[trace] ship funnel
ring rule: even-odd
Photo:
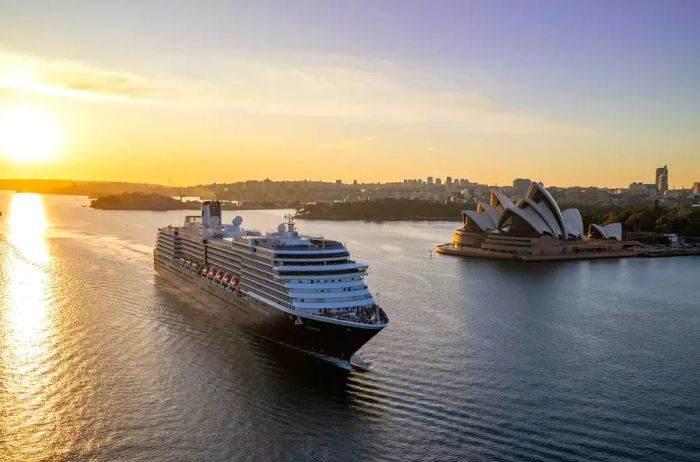
[[[221,202],[219,201],[204,201],[202,204],[202,222],[205,227],[209,227],[211,226],[216,227],[223,222],[222,221]],[[216,217],[219,220],[211,220]]]
[[[209,206],[210,208],[210,213],[212,218],[214,217],[218,217],[218,223],[222,223],[222,206],[220,201],[211,201]]]

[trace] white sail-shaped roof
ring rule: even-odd
[[[477,212],[487,214],[493,223],[497,225],[503,212],[503,210],[499,207],[497,208],[483,202],[479,202],[477,206]]]
[[[621,242],[622,238],[622,227],[621,223],[614,223],[603,226],[598,224],[590,223],[589,229],[588,236],[592,238],[605,239],[615,239]]]
[[[465,226],[474,225],[483,232],[496,229],[496,223],[493,222],[487,213],[480,213],[476,211],[472,210],[467,210],[462,212],[463,220]]]
[[[610,223],[612,224],[604,225],[603,229],[608,238],[613,238],[619,241],[623,240],[622,239],[622,223]]]
[[[546,234],[558,239],[582,239],[584,234],[583,222],[579,209],[571,208],[561,211],[557,203],[548,191],[540,183],[532,182],[525,197],[518,200],[516,205],[501,189],[495,188],[491,191],[489,203],[479,202],[475,211],[463,211],[462,216],[465,228],[473,232],[499,231],[540,235]],[[603,239],[622,239],[622,226],[618,222],[604,226],[592,224],[589,229],[589,237],[595,237]]]
[[[559,225],[555,217],[552,213],[549,207],[542,202],[537,203],[533,200],[528,198],[523,201],[519,206],[521,208],[531,208],[535,210],[550,229],[551,235],[559,239],[563,238],[564,232]]]
[[[583,222],[579,209],[570,208],[563,211],[562,214],[566,228],[569,238],[573,236],[578,239],[582,238],[584,233]]]
[[[597,224],[591,223],[589,226],[588,237],[591,238],[604,239],[606,238],[605,233],[602,226]]]
[[[500,206],[504,210],[510,207],[514,207],[514,205],[510,198],[508,198],[502,190],[498,188],[491,189],[490,200],[490,204],[492,207],[496,207]]]
[[[525,198],[530,199],[547,207],[557,223],[558,226],[562,233],[564,239],[568,239],[568,234],[561,211],[553,198],[550,194],[540,183],[532,182]]]
[[[498,225],[498,229],[504,232],[512,232],[522,227],[528,227],[535,235],[549,234],[553,233],[547,224],[536,211],[529,207],[525,208],[509,207],[504,212]]]

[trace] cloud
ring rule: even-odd
[[[357,145],[362,144],[368,143],[373,141],[377,138],[373,137],[363,137],[365,138],[360,138],[346,141],[338,143],[328,143],[319,145],[321,148],[338,149],[344,149],[352,147]]]
[[[228,104],[247,111],[287,115],[336,118],[395,124],[434,124],[468,133],[503,134],[545,134],[590,135],[594,130],[532,114],[492,100],[471,89],[458,90],[441,88],[439,79],[413,69],[382,61],[332,55],[328,58],[318,54],[288,57],[272,60],[237,58],[216,63],[213,74],[223,76],[216,84],[223,93],[217,96]]]
[[[98,100],[157,100],[180,99],[196,94],[196,85],[190,82],[165,79],[153,79],[132,73],[98,69],[83,63],[0,51],[0,88],[37,94],[71,97]]]
[[[543,117],[509,107],[507,103],[495,102],[471,88],[445,88],[447,79],[436,78],[435,72],[428,73],[390,61],[332,54],[293,54],[262,59],[257,57],[201,58],[190,67],[202,70],[201,79],[156,78],[135,73],[102,69],[83,63],[0,51],[0,88],[33,93],[100,100],[139,101],[160,101],[179,100],[211,107],[221,107],[226,111],[281,116],[344,119],[383,124],[414,124],[433,125],[464,134],[591,135],[595,130]],[[346,142],[335,142],[325,147],[345,147]]]

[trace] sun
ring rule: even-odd
[[[0,152],[14,161],[22,163],[31,163],[45,161],[56,153],[62,138],[61,128],[57,121],[48,113],[32,107],[12,107],[5,110],[0,116]]]

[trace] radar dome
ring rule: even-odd
[[[240,216],[235,216],[237,217],[233,218],[232,223],[235,226],[239,226],[242,224],[243,220],[244,219]]]
[[[278,225],[277,229],[279,233],[284,233],[286,230],[286,225],[282,223],[283,224]]]

